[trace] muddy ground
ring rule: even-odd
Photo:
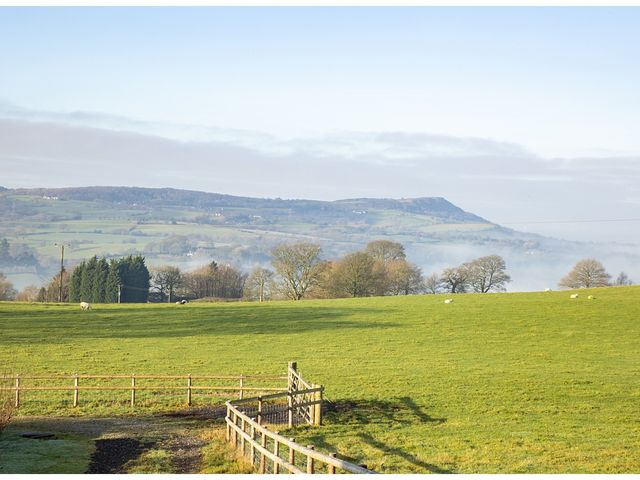
[[[58,435],[74,435],[90,439],[96,445],[85,473],[97,473],[104,474],[127,473],[130,466],[146,452],[150,450],[163,450],[169,454],[172,471],[166,473],[199,473],[201,464],[201,449],[207,442],[201,438],[204,432],[215,428],[221,429],[225,411],[223,407],[197,410],[180,411],[150,416],[112,417],[18,417],[13,419],[10,425],[10,431],[17,435],[39,433]],[[46,442],[47,438],[33,439],[34,442]]]

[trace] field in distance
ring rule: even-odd
[[[97,305],[87,313],[75,305],[0,303],[0,361],[6,373],[125,373],[152,374],[283,373],[288,360],[296,360],[305,378],[326,386],[326,396],[332,403],[321,428],[299,428],[295,439],[323,450],[334,450],[380,472],[493,473],[640,473],[640,418],[636,409],[640,400],[640,365],[637,342],[640,337],[640,286],[582,290],[578,299],[569,299],[570,292],[456,295],[452,304],[444,304],[442,295],[292,302],[167,305]],[[47,407],[29,401],[28,393],[19,414],[93,415],[130,413],[125,392],[118,403],[83,402],[75,411],[66,401]]]

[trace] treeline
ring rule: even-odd
[[[90,260],[82,262],[74,269],[69,282],[69,302],[109,303],[144,303],[148,301],[150,281],[150,274],[143,256],[130,256],[119,259],[114,259],[108,262],[105,258],[94,256]]]
[[[181,272],[179,268],[172,266],[163,266],[152,269],[151,286],[152,290],[151,297],[154,301],[166,301],[170,302],[176,299],[201,299],[205,298],[238,299],[243,297],[245,284],[247,278],[246,274],[230,265],[219,265],[214,261],[207,265],[185,273]]]
[[[482,257],[457,267],[445,269],[442,273],[424,277],[420,268],[407,260],[403,244],[386,240],[376,240],[368,244],[365,249],[347,254],[343,258],[330,261],[323,260],[320,246],[312,243],[304,243],[277,246],[272,252],[274,272],[260,268],[254,270],[247,280],[247,297],[259,300],[269,298],[286,298],[294,300],[305,298],[328,298],[418,294],[429,293],[450,293],[503,291],[510,278],[506,273],[506,265],[503,259],[496,255]]]
[[[219,265],[215,261],[186,273],[174,266],[161,266],[148,269],[143,256],[130,256],[109,261],[95,256],[79,264],[70,275],[66,270],[57,275],[44,287],[29,286],[18,293],[4,275],[0,274],[0,300],[10,300],[51,302],[62,301],[98,303],[171,302],[178,300],[215,299],[243,299],[251,300],[358,297],[370,296],[474,292],[481,293],[505,291],[507,283],[511,281],[504,259],[497,255],[484,256],[424,277],[419,267],[408,261],[402,244],[386,240],[376,240],[368,244],[364,249],[349,253],[339,259],[323,260],[321,246],[313,243],[280,244],[271,251],[272,269],[256,267],[248,274],[230,265]],[[601,264],[592,258],[579,261],[572,271],[560,281],[560,288],[577,288],[613,285],[629,285],[633,283],[623,271],[613,283]]]

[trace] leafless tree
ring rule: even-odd
[[[404,259],[397,259],[389,262],[386,267],[386,273],[388,285],[388,294],[395,295],[405,295],[421,293],[424,289],[422,273],[420,268],[415,265],[408,262]]]
[[[173,295],[177,288],[182,285],[184,278],[182,273],[178,267],[172,266],[162,266],[152,269],[151,285],[159,294],[162,299],[167,298],[168,303],[172,303]]]
[[[605,270],[602,264],[594,259],[590,258],[578,261],[572,270],[563,278],[559,281],[559,286],[563,288],[587,288],[609,286],[610,276]]]
[[[259,267],[255,267],[252,271],[247,279],[245,286],[245,297],[258,300],[258,301],[262,302],[271,297],[271,290],[274,273],[270,270]]]
[[[440,275],[433,273],[425,278],[423,284],[425,293],[432,294],[436,294],[441,292],[443,288]]]
[[[272,263],[275,270],[279,276],[281,281],[280,285],[283,293],[286,297],[295,300],[299,300],[303,298],[309,289],[311,289],[318,284],[323,266],[323,262],[320,257],[321,253],[321,247],[317,244],[304,242],[295,244],[284,244],[276,246],[272,251]]]
[[[443,288],[447,292],[455,294],[456,293],[465,293],[469,286],[469,271],[465,265],[458,266],[460,267],[447,268],[443,271],[440,277],[440,281]]]
[[[16,295],[16,300],[24,302],[34,302],[38,301],[39,289],[36,285],[31,285],[26,287]]]
[[[615,281],[613,284],[617,286],[626,286],[633,285],[633,282],[628,276],[625,272],[620,272]]]
[[[379,288],[378,285],[382,279],[376,268],[376,262],[372,256],[365,252],[355,252],[345,256],[344,258],[335,264],[330,277],[330,290],[333,294],[332,296],[343,297],[341,296],[358,297],[369,296],[374,295]]]
[[[475,293],[487,293],[491,291],[506,291],[505,284],[511,281],[510,277],[506,272],[506,264],[503,257],[496,255],[482,257],[465,264],[469,275],[469,283]]]
[[[207,265],[190,272],[185,273],[181,291],[188,297],[197,298],[215,297],[220,298],[240,298],[243,296],[245,281],[248,276],[230,265],[219,266],[215,261]]]
[[[376,241],[369,242],[365,250],[375,260],[382,262],[386,264],[391,261],[397,260],[401,260],[406,258],[405,250],[403,245],[399,243],[387,240],[374,240]]]
[[[0,300],[13,300],[17,292],[13,287],[13,285],[7,278],[4,274],[0,272]]]

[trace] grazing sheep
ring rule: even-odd
[[[589,295],[587,298],[590,300],[594,300],[596,297],[592,295]]]
[[[80,305],[80,306],[83,311],[90,310],[91,310],[91,305],[89,303],[85,302],[81,302]]]
[[[548,292],[552,291],[551,290],[550,288],[547,288],[543,291]]]
[[[579,294],[575,293],[576,294],[571,294],[570,297],[571,299],[575,299],[579,297]]]
[[[182,304],[181,301],[176,301],[175,304],[178,305]]]
[[[453,302],[453,299],[445,299],[444,302],[445,304],[449,304]]]

